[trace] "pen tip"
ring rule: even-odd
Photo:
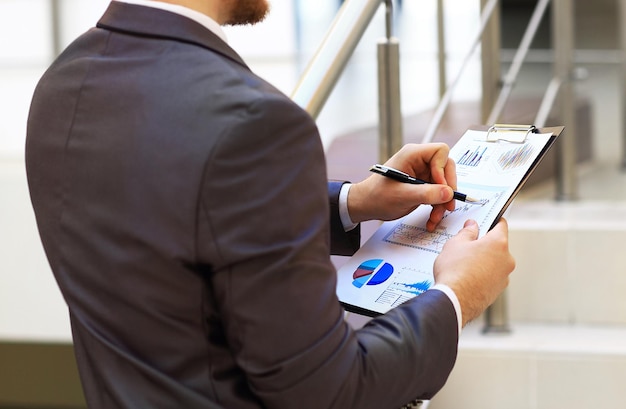
[[[485,199],[477,199],[467,196],[465,200],[465,202],[469,202],[475,204],[481,205],[482,206],[487,203],[487,200]]]

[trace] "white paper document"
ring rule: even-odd
[[[434,232],[427,231],[425,227],[432,207],[424,204],[402,219],[383,223],[375,233],[338,271],[337,295],[347,310],[355,311],[368,315],[380,314],[424,292],[433,285],[433,263],[447,241],[461,230],[466,220],[471,218],[478,222],[481,237],[497,222],[555,137],[552,133],[529,133],[522,144],[503,141],[487,142],[487,131],[468,130],[450,151],[450,157],[456,162],[457,174],[457,191],[483,201],[483,206],[457,201],[454,212],[446,212],[443,219]]]

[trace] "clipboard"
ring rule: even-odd
[[[506,211],[539,164],[544,158],[547,153],[552,147],[564,129],[564,126],[553,127],[537,128],[533,125],[522,125],[500,124],[495,124],[487,129],[488,139],[495,142],[500,141],[511,141],[511,136],[516,133],[525,135],[524,143],[530,134],[546,134],[550,136],[538,155],[529,167],[513,192],[499,213],[496,219],[492,224],[489,229],[493,228]],[[469,128],[480,131],[486,127],[477,126]]]
[[[491,126],[473,126],[451,147],[450,156],[456,162],[458,190],[473,197],[484,198],[484,206],[457,202],[453,212],[446,212],[442,221],[434,232],[428,232],[424,225],[430,213],[430,206],[422,205],[408,215],[400,219],[383,223],[372,236],[337,272],[337,296],[345,310],[372,317],[382,314],[429,289],[434,283],[432,268],[435,260],[446,241],[457,233],[468,218],[473,218],[480,224],[479,238],[494,227],[506,211],[533,172],[562,133],[564,127],[537,128],[531,125],[497,124]]]

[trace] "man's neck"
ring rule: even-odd
[[[221,25],[224,23],[223,19],[220,19],[220,2],[216,1],[208,0],[150,0],[153,1],[158,1],[170,4],[178,5],[183,6],[201,13],[207,15]]]
[[[226,43],[228,42],[226,36],[219,23],[212,18],[209,14],[204,13],[183,5],[181,1],[168,1],[146,0],[112,0],[114,1],[118,1],[166,10],[173,13],[176,13],[195,21],[203,26],[215,34]]]

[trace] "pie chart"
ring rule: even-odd
[[[360,288],[364,285],[372,286],[384,283],[392,274],[394,270],[392,265],[381,259],[373,259],[362,262],[353,274],[353,281],[352,283],[355,287]]]

